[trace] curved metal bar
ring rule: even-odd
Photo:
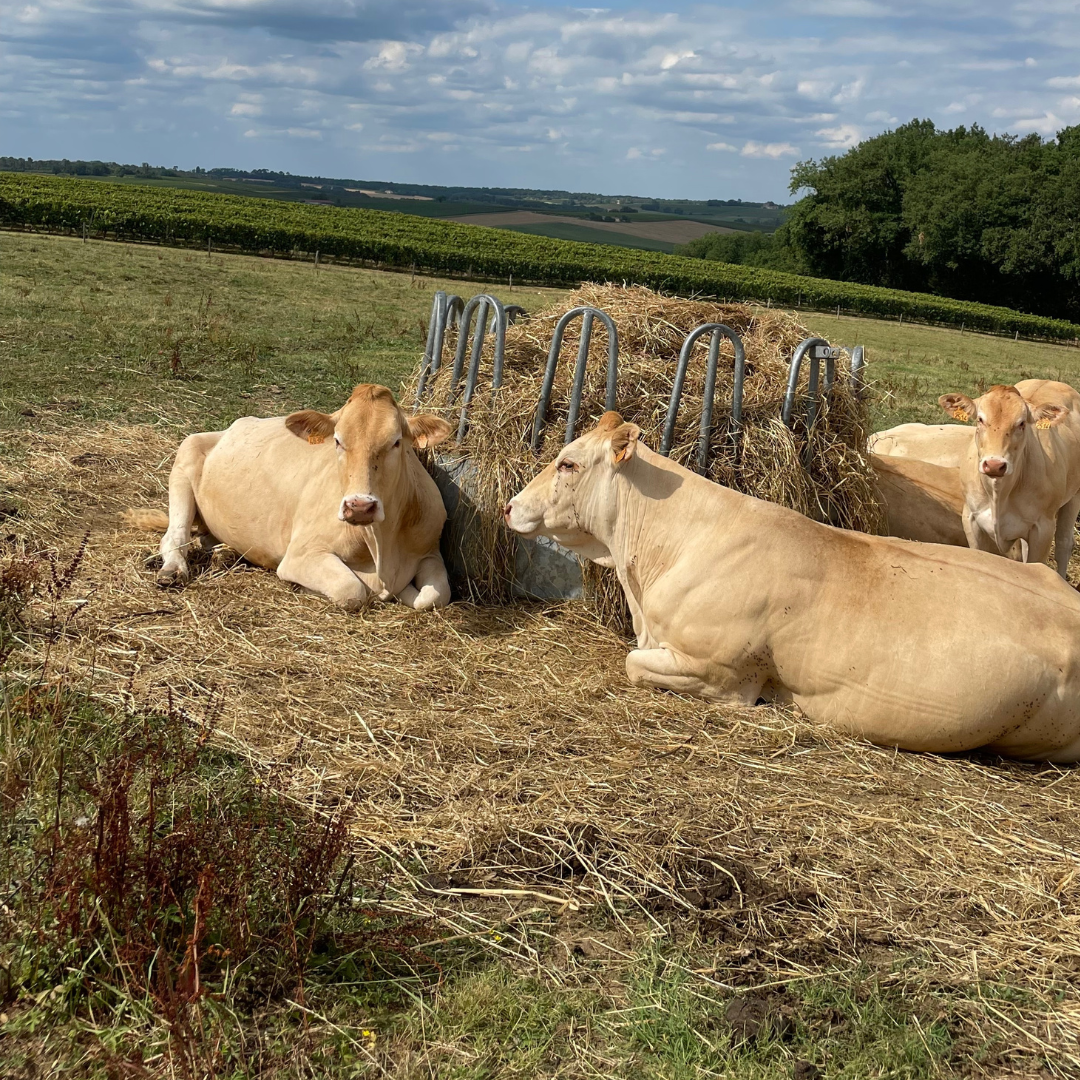
[[[449,392],[451,399],[455,393],[465,367],[465,360],[473,319],[482,306],[474,337],[474,349],[478,339],[481,347],[487,330],[489,304],[486,295],[478,294],[470,299],[465,305],[459,320],[459,332],[453,365]]]
[[[788,384],[782,410],[782,421],[790,427],[793,413],[799,375],[802,361],[810,353],[810,370],[808,393],[807,428],[811,427],[816,418],[819,396],[820,359],[826,359],[825,393],[829,393],[835,380],[835,358],[839,351],[822,338],[807,338],[797,347],[790,363]]]
[[[703,404],[696,459],[697,470],[703,471],[707,465],[712,422],[720,343],[725,337],[732,342],[734,353],[734,383],[730,416],[737,431],[741,426],[742,404],[745,369],[745,350],[739,334],[724,324],[708,323],[696,328],[688,334],[681,349],[661,443],[660,453],[668,457],[673,442],[675,425],[690,355],[696,342],[706,333],[711,334],[706,370]]]
[[[592,328],[594,319],[599,319],[606,327],[608,339],[608,355],[605,410],[614,410],[617,398],[618,356],[618,335],[614,322],[606,312],[593,307],[581,306],[566,312],[559,320],[554,330],[532,432],[531,449],[538,450],[553,387],[558,360],[566,327],[572,319],[582,316],[581,339],[575,370],[564,445],[572,441],[579,413]]]
[[[455,294],[451,294],[447,296],[446,305],[447,309],[446,324],[451,327],[460,325],[461,320],[461,316],[464,310],[465,302],[461,297]]]
[[[416,396],[416,407],[419,405],[424,394],[428,378],[436,373],[440,365],[448,312],[446,292],[439,290],[434,296],[428,331]]]
[[[850,366],[850,379],[853,393],[856,397],[860,397],[863,386],[863,370],[865,366],[865,355],[863,346],[859,345],[852,348]]]
[[[502,303],[496,298],[488,294],[480,294],[470,300],[465,310],[468,314],[464,315],[459,340],[459,351],[463,357],[462,343],[468,335],[472,304],[477,301],[477,321],[473,341],[473,346],[460,416],[457,441],[463,440],[467,430],[467,411],[475,390],[484,340],[488,327],[489,311],[496,331],[492,385],[493,393],[501,387],[502,382],[507,316]],[[451,393],[456,385],[456,379],[452,384]]]

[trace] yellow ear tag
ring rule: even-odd
[[[1047,419],[1039,419],[1036,423],[1036,428],[1041,429],[1049,429],[1052,425],[1051,421]]]
[[[307,436],[307,442],[312,445],[322,444],[325,440],[325,436],[313,433]]]
[[[950,416],[954,419],[964,422],[968,422],[969,418],[966,411],[961,408],[950,410]]]

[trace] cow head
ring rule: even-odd
[[[634,456],[640,431],[637,425],[625,422],[618,413],[609,411],[602,416],[597,426],[563,448],[556,458],[504,507],[504,520],[513,531],[528,538],[544,535],[581,554],[598,561],[606,558],[607,552],[596,538],[596,528],[615,519],[616,505],[612,484],[613,478]]]
[[[1060,423],[1070,411],[1064,406],[1050,402],[1032,407],[1027,403],[1015,386],[994,385],[975,401],[958,392],[939,397],[939,403],[953,418],[967,422],[976,421],[975,445],[980,473],[990,479],[1000,479],[1015,471],[1026,440],[1033,437],[1030,433],[1033,427],[1045,428]]]
[[[447,421],[429,414],[407,417],[387,387],[371,384],[362,384],[355,387],[347,403],[332,415],[306,409],[292,414],[284,421],[288,430],[311,443],[321,443],[332,438],[335,446],[342,491],[338,514],[340,520],[351,525],[371,525],[385,520],[386,500],[405,483],[408,457],[414,447],[422,448],[436,445],[448,437],[452,428]]]

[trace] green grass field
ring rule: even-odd
[[[4,686],[0,728],[0,1076],[21,1080],[42,1077],[346,1078],[355,1077],[732,1078],[736,1080],[1070,1076],[1078,1065],[1076,1046],[1058,1046],[1054,1016],[1077,1012],[1072,956],[1062,945],[1063,982],[1055,997],[978,973],[950,982],[923,973],[927,958],[893,949],[883,932],[851,926],[849,944],[807,938],[801,975],[769,976],[779,962],[767,945],[753,945],[754,976],[726,983],[713,958],[725,933],[753,935],[773,917],[765,905],[729,931],[710,923],[596,907],[576,919],[540,913],[500,932],[449,935],[435,923],[398,912],[385,896],[397,867],[361,854],[356,863],[238,747],[203,741],[199,722],[129,700],[92,698],[78,677],[49,668],[30,672],[19,658],[30,635],[47,652],[77,634],[76,564],[66,571],[88,517],[66,505],[64,555],[27,559],[43,543],[25,506],[34,500],[33,475],[50,464],[31,436],[61,447],[69,430],[108,431],[122,470],[125,438],[150,429],[172,444],[189,431],[221,427],[239,416],[338,406],[357,380],[398,386],[420,358],[432,291],[465,287],[424,277],[142,246],[0,232],[0,660]],[[805,313],[810,329],[842,344],[866,344],[876,423],[939,419],[936,395],[1041,374],[1080,383],[1080,349]],[[192,1009],[188,937],[178,913],[212,887],[244,915],[232,922],[216,907],[214,990]],[[95,814],[130,841],[124,866],[103,859],[112,849],[87,826]],[[102,670],[131,662],[113,625],[102,630]],[[536,309],[561,294],[490,286],[503,299]],[[997,800],[1040,777],[1030,771],[993,774]],[[1067,868],[1052,887],[1069,919],[1080,901]],[[867,783],[859,829],[872,829],[885,799]],[[972,916],[973,900],[959,893],[939,912],[943,924]],[[196,847],[217,870],[211,885],[180,858]],[[154,842],[179,860],[167,876],[148,855]],[[22,607],[32,587],[18,576],[38,574],[33,625]],[[1047,780],[1061,800],[1072,800],[1069,773]],[[766,773],[792,742],[748,763]],[[59,849],[58,871],[45,881],[39,868]],[[755,832],[748,843],[767,853],[772,838]],[[483,909],[498,924],[503,900]],[[849,872],[825,865],[822,880]],[[339,625],[317,610],[328,634]]]
[[[1026,378],[1051,378],[1080,386],[1080,349],[1071,346],[1030,343],[951,329],[899,324],[893,321],[860,319],[808,313],[801,316],[811,330],[833,343],[848,345],[862,344],[867,347],[869,381],[873,388],[872,415],[877,430],[903,422],[944,423],[948,420],[936,402],[940,395],[958,390],[976,397],[985,388],[998,383],[1011,384]]]

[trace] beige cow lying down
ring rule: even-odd
[[[396,599],[419,610],[446,605],[451,594],[438,543],[446,514],[438,489],[413,450],[442,442],[452,430],[446,421],[430,415],[406,416],[386,387],[362,383],[355,388],[346,405],[331,415],[305,410],[286,417],[237,419],[226,431],[194,434],[182,442],[170,476],[168,520],[158,511],[131,511],[128,519],[147,529],[165,527],[159,584],[168,585],[188,580],[186,552],[192,542],[192,529],[222,541],[252,563],[277,571],[280,578],[324,595],[350,610],[371,598]]]
[[[795,702],[809,718],[882,744],[920,751],[958,751],[980,747],[1019,758],[1071,762],[1080,758],[1080,596],[1047,567],[1024,565],[965,548],[921,544],[839,530],[812,521],[793,511],[722,488],[639,444],[640,430],[609,411],[592,431],[568,445],[503,511],[509,527],[525,537],[547,536],[586,557],[616,569],[632,612],[638,644],[625,661],[630,681],[748,706],[762,699]]]
[[[941,466],[908,457],[882,456],[872,452],[869,458],[874,471],[877,489],[886,510],[886,532],[890,536],[927,543],[945,544],[966,547],[968,543],[963,524],[964,497],[958,468]]]
[[[869,451],[883,457],[904,458],[922,461],[942,467],[958,468],[965,456],[973,438],[972,428],[956,424],[929,425],[918,423],[906,423],[869,435],[867,446]]]

